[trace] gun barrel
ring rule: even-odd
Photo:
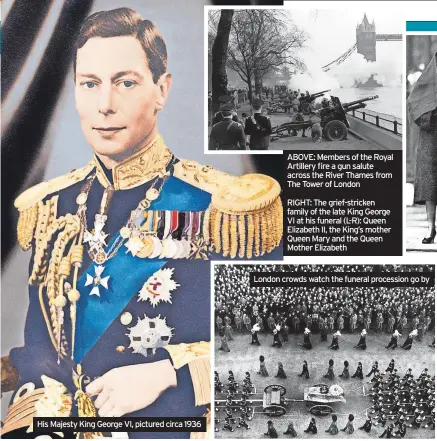
[[[378,94],[374,96],[372,96],[364,98],[350,102],[346,103],[343,103],[343,107],[346,108],[347,108],[356,104],[362,103],[379,98]]]
[[[315,98],[323,96],[324,94],[325,93],[331,91],[329,90],[331,89],[327,90],[315,93],[315,94],[310,95],[311,98],[315,97],[313,98]]]
[[[359,103],[354,105],[353,105],[346,108],[345,111],[346,112],[350,112],[359,109],[367,107],[365,103]]]

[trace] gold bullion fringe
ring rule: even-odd
[[[41,200],[37,205],[38,216],[35,231],[35,242],[33,264],[32,271],[29,280],[29,284],[35,285],[43,282],[47,270],[48,262],[48,254],[49,244],[54,233],[65,226],[65,218],[63,217],[56,219],[57,213],[57,208],[58,196],[54,196],[44,204]]]
[[[221,211],[212,206],[209,208],[210,213],[208,218],[205,218],[205,222],[209,221],[209,228],[204,227],[204,239],[211,243],[216,252],[232,258],[238,257],[242,258],[246,257],[250,259],[253,255],[258,257],[270,252],[279,245],[283,234],[283,221],[282,204],[279,196],[268,206],[253,212],[229,214]]]
[[[34,234],[38,219],[38,209],[39,205],[35,203],[35,205],[21,212],[20,213],[17,226],[17,235],[18,241],[23,250],[28,250],[31,246]]]
[[[195,406],[200,406],[205,405],[210,403],[211,399],[210,365],[210,361],[209,357],[198,357],[188,363],[189,368],[192,381],[195,398]]]

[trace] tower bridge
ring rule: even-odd
[[[402,34],[376,34],[376,29],[374,21],[370,23],[365,13],[362,23],[357,25],[356,32],[356,43],[345,52],[333,61],[322,67],[322,71],[326,72],[339,65],[352,55],[355,51],[360,54],[362,54],[367,61],[376,61],[376,42],[402,41]]]

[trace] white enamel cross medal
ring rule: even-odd
[[[150,350],[154,356],[157,348],[162,348],[168,344],[172,336],[172,329],[166,323],[166,319],[159,316],[152,319],[144,315],[144,319],[139,319],[136,325],[128,330],[130,331],[127,335],[130,340],[130,348],[132,348],[134,353],[139,353],[146,357]]]
[[[101,286],[107,290],[108,288],[108,283],[110,276],[102,277],[101,276],[105,269],[105,266],[94,266],[95,273],[94,277],[87,273],[86,276],[87,279],[85,283],[85,287],[86,286],[94,285],[90,292],[90,295],[96,295],[100,297],[100,292],[99,287]]]
[[[139,293],[139,297],[138,301],[150,301],[153,307],[159,304],[160,301],[171,303],[171,291],[172,291],[181,286],[172,279],[174,269],[166,268],[157,271],[146,281]]]

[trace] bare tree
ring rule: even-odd
[[[263,9],[252,9],[250,10],[236,10],[234,15],[228,50],[228,67],[236,72],[248,86],[250,99],[252,99],[253,91],[252,83],[255,82],[255,91],[259,94],[262,90],[262,78],[268,71],[285,66],[293,66],[303,70],[304,65],[296,53],[302,48],[307,38],[306,34],[290,21],[288,11]]]
[[[234,10],[224,9],[221,11],[220,18],[218,22],[216,35],[211,49],[212,93],[212,109],[214,112],[218,110],[219,106],[219,96],[227,93],[227,82],[228,84],[226,68],[228,48]]]

